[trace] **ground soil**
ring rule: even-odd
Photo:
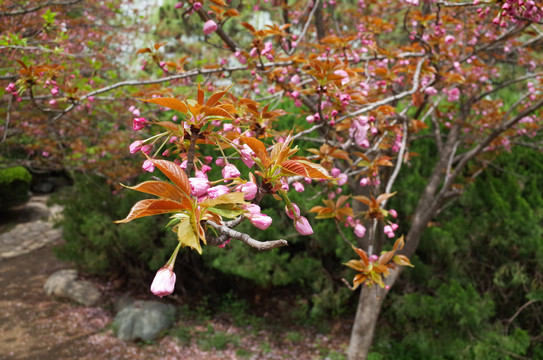
[[[43,285],[50,274],[57,270],[71,267],[55,258],[52,250],[54,243],[15,258],[0,260],[0,359],[28,360],[109,359],[182,359],[201,360],[230,359],[338,359],[340,353],[344,352],[348,339],[349,326],[339,322],[328,334],[320,334],[310,329],[285,325],[285,333],[263,329],[256,331],[234,326],[225,316],[203,320],[193,320],[181,319],[173,326],[181,338],[172,332],[150,343],[145,344],[122,341],[116,338],[111,326],[114,316],[110,299],[105,300],[97,307],[87,307],[61,300],[47,297],[43,290]],[[213,344],[203,347],[199,339],[209,337],[210,331],[236,339],[219,350],[213,349]],[[94,280],[95,284],[107,293],[109,285]],[[3,231],[10,229],[3,221]],[[17,217],[9,220],[18,221]]]

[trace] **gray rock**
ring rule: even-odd
[[[137,300],[128,293],[124,293],[115,301],[113,307],[116,314],[126,307],[132,304]]]
[[[121,310],[116,316],[114,322],[114,326],[117,332],[117,337],[123,340],[140,340],[147,341],[152,340],[158,336],[160,332],[169,328],[172,324],[174,320],[176,310],[174,306],[170,304],[166,304],[155,301],[136,301]]]
[[[88,306],[94,305],[99,301],[101,294],[92,283],[82,280],[77,280],[78,274],[76,270],[72,269],[64,269],[54,273],[49,277],[44,285],[44,290],[47,295],[71,300],[83,305]]]

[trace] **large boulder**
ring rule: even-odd
[[[173,323],[175,318],[176,308],[170,304],[166,304],[156,301],[144,301],[138,300],[123,308],[116,316],[114,322],[114,327],[117,333],[117,337],[123,340],[138,340],[149,341],[154,339],[164,330],[168,329]]]
[[[97,288],[93,284],[88,281],[82,280],[77,280],[78,274],[76,270],[72,269],[65,269],[63,270],[58,270],[49,277],[44,285],[44,290],[47,295],[71,300],[86,306],[93,306],[100,300],[101,294]]]

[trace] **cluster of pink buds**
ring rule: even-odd
[[[294,220],[295,229],[302,235],[309,235],[313,234],[313,230],[309,222],[305,217],[300,215],[300,209],[296,204],[292,203],[292,209],[287,208],[286,206],[285,210],[288,217]]]
[[[514,23],[518,22],[520,20],[527,20],[539,23],[543,16],[543,10],[539,7],[536,4],[533,0],[507,0],[502,4],[500,13],[492,20],[493,23],[503,27],[507,27],[507,19]]]
[[[15,83],[9,83],[7,87],[5,89],[6,93],[7,92],[13,93],[11,94],[15,96],[17,95],[16,87]]]
[[[262,214],[259,206],[255,204],[249,204],[244,206],[247,211],[244,215],[254,226],[262,230],[266,229],[270,226],[272,222],[272,218],[266,214]]]

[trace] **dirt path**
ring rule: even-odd
[[[185,319],[177,322],[170,333],[178,336],[167,335],[149,344],[137,344],[116,339],[111,326],[114,314],[101,307],[87,307],[46,297],[43,286],[49,275],[55,271],[71,266],[56,259],[52,251],[53,246],[61,243],[60,237],[46,242],[44,235],[50,228],[32,235],[32,224],[48,216],[47,212],[34,210],[33,216],[25,216],[24,211],[9,218],[5,216],[0,219],[0,251],[0,360],[69,360],[76,359],[91,360],[102,359],[151,360],[155,359],[168,360],[178,359],[199,360],[240,359],[340,359],[339,354],[345,349],[349,328],[339,327],[333,336],[313,333],[305,329],[295,329],[285,334],[263,330],[256,332],[234,326],[223,319],[212,319],[198,322]],[[22,241],[26,241],[27,245],[18,247],[20,255],[1,256],[15,247]],[[17,227],[12,223],[24,220],[33,220]],[[23,240],[15,241],[13,237],[6,235],[11,232]],[[28,241],[28,237],[36,237],[36,242]],[[107,285],[95,284],[102,289]],[[50,237],[57,236],[51,230]],[[222,343],[220,350],[214,348]]]

